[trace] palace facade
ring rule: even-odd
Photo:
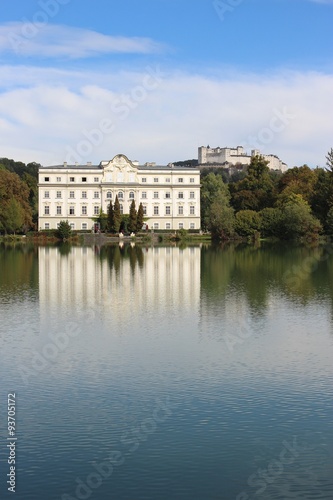
[[[200,170],[196,168],[175,167],[171,164],[167,166],[157,166],[151,162],[141,166],[135,161],[130,161],[124,154],[119,154],[109,161],[103,161],[98,165],[93,165],[89,162],[85,165],[70,165],[66,164],[54,166],[41,167],[39,171],[39,230],[50,229],[55,229],[61,220],[68,220],[73,230],[90,230],[94,225],[93,219],[99,216],[101,208],[105,214],[111,201],[113,204],[117,195],[121,211],[124,215],[129,213],[131,202],[135,200],[136,208],[142,203],[147,226],[151,229],[177,230],[182,228],[187,229],[200,229]]]

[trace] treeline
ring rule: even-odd
[[[27,164],[6,158],[0,158],[0,231],[7,233],[14,233],[17,231],[26,231],[37,227],[38,217],[38,171],[40,164],[34,162]]]
[[[333,235],[333,149],[327,155],[327,168],[321,168],[311,169],[306,165],[289,169],[284,173],[269,170],[268,163],[261,157],[253,157],[245,176],[239,179],[229,178],[219,169],[211,169],[202,173],[201,204],[201,221],[203,229],[210,231],[214,239],[225,240],[241,237],[276,237],[280,239],[316,239],[320,234]]]

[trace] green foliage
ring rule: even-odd
[[[129,220],[128,225],[128,231],[132,233],[132,232],[136,232],[137,228],[137,213],[134,199],[133,199],[130,206]]]
[[[260,222],[261,234],[266,237],[276,236],[277,237],[279,236],[282,223],[282,212],[280,208],[267,207],[259,212],[260,218]]]
[[[261,227],[261,219],[260,215],[256,212],[252,210],[241,210],[236,214],[235,219],[235,229],[237,233],[241,236],[246,237],[251,237],[255,236],[260,231]]]
[[[5,169],[0,169],[0,222],[2,230],[6,232],[14,232],[21,229],[28,230],[32,225],[32,210],[29,201],[29,189],[26,183],[21,180],[18,175]]]
[[[218,203],[223,206],[229,206],[230,195],[227,184],[225,184],[220,176],[213,173],[209,173],[202,181],[201,194],[201,219],[202,227],[209,230],[210,224],[210,215],[211,207],[213,203]]]
[[[112,202],[110,201],[108,208],[107,215],[107,228],[108,232],[114,233],[116,232],[115,227],[114,211]]]
[[[99,223],[100,230],[101,232],[105,232],[107,228],[108,222],[108,215],[104,213],[102,209],[100,209],[99,216],[95,218],[93,218],[94,221]]]
[[[136,232],[141,231],[144,221],[144,214],[143,207],[142,203],[140,203],[137,214],[136,228]]]
[[[279,236],[284,239],[317,238],[322,229],[322,225],[318,219],[312,215],[310,205],[304,200],[302,196],[293,194],[289,197],[281,208],[281,223]]]
[[[208,227],[212,234],[212,238],[218,240],[227,240],[233,238],[235,234],[235,221],[234,210],[230,206],[224,205],[218,202],[214,202],[210,207],[209,216],[209,222]]]
[[[114,215],[114,231],[115,233],[119,232],[120,227],[122,219],[122,217],[120,211],[120,204],[118,198],[118,196],[116,196],[116,197],[113,209]]]
[[[58,237],[62,239],[64,241],[71,237],[72,231],[70,225],[68,221],[62,220],[64,221],[60,221],[57,232]]]
[[[333,205],[329,210],[325,222],[326,231],[331,237],[333,234]]]
[[[251,158],[251,162],[248,168],[248,175],[242,180],[230,185],[232,196],[231,204],[237,211],[242,210],[254,210],[258,211],[273,205],[276,196],[274,183],[269,171],[268,164],[262,157],[256,156]]]

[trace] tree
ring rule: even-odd
[[[259,232],[261,227],[261,222],[260,215],[256,211],[250,210],[241,210],[236,214],[235,221],[235,229],[237,233],[241,236],[245,237],[249,237],[255,236],[255,234]]]
[[[121,221],[122,219],[120,209],[120,204],[118,198],[118,196],[116,196],[116,197],[113,209],[114,213],[114,231],[115,233],[119,232]]]
[[[107,227],[108,220],[108,216],[103,211],[101,207],[100,209],[99,215],[98,217],[93,219],[94,221],[99,223],[100,230],[101,232],[105,232]]]
[[[218,201],[214,201],[210,208],[209,215],[209,220],[208,227],[212,234],[213,239],[218,240],[226,240],[230,239],[234,236],[235,232],[235,221],[234,210],[229,206],[225,204],[222,204]]]
[[[24,223],[24,214],[21,204],[14,198],[9,199],[3,206],[3,211],[1,219],[2,226],[6,232],[13,233],[21,229]]]
[[[272,206],[275,200],[275,186],[269,170],[268,163],[262,156],[252,156],[248,171],[248,175],[242,180],[230,185],[230,189],[232,196],[231,204],[237,211],[242,210],[253,210],[258,211],[269,206]]]
[[[142,203],[140,203],[137,214],[136,229],[137,233],[139,231],[141,231],[144,221],[144,212]]]
[[[134,198],[130,206],[129,220],[128,225],[128,231],[132,233],[132,232],[136,232],[137,224],[137,214]]]
[[[210,230],[210,222],[211,210],[212,204],[216,202],[223,206],[229,206],[230,194],[227,185],[223,181],[221,176],[210,172],[207,176],[202,179],[201,196],[201,222],[204,229]]]
[[[281,222],[279,236],[284,239],[299,239],[304,237],[313,239],[317,238],[322,229],[322,225],[318,219],[312,215],[310,205],[305,201],[301,195],[291,194],[281,207]]]
[[[0,219],[2,227],[6,231],[11,232],[19,230],[24,226],[28,228],[32,226],[32,210],[29,201],[29,187],[20,179],[18,175],[9,171],[2,167],[0,170]],[[19,220],[22,214],[22,221]],[[7,214],[8,210],[10,210],[10,214]],[[14,230],[13,225],[16,226]],[[16,225],[20,222],[19,226]],[[16,202],[14,204],[12,200]]]
[[[326,157],[326,164],[328,168],[326,170],[333,174],[333,149],[331,148]]]
[[[71,227],[68,221],[63,221],[65,220],[61,221],[60,221],[57,232],[58,236],[64,241],[71,237],[72,232]]]
[[[115,233],[115,226],[114,211],[112,203],[112,201],[111,200],[108,207],[107,218],[107,230],[112,233]]]

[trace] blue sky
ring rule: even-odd
[[[290,166],[306,164],[324,166],[326,153],[333,145],[332,135],[333,87],[332,35],[333,1],[326,0],[109,0],[3,0],[0,15],[0,128],[1,146],[0,155],[27,162],[36,161],[46,165],[65,161],[94,162],[111,159],[115,154],[123,153],[134,160],[162,163],[197,157],[197,147],[203,145],[229,147],[244,145],[249,153],[252,148],[277,155]]]

